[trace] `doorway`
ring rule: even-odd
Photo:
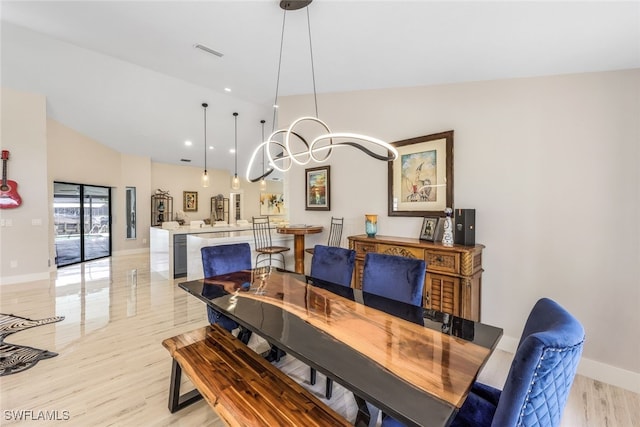
[[[111,189],[106,187],[72,183],[54,182],[54,222],[55,234],[56,266],[60,267],[111,256]]]

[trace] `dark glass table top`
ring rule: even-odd
[[[258,268],[178,284],[183,289],[295,357],[332,378],[361,397],[409,425],[446,426],[464,401],[471,385],[502,335],[502,329],[460,318],[434,310],[429,310],[277,268]]]

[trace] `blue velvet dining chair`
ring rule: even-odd
[[[229,273],[241,270],[251,269],[251,251],[249,243],[232,244],[211,246],[201,248],[201,252],[203,265],[204,277],[210,277]],[[228,331],[238,328],[239,326],[236,322],[207,305],[208,320],[212,324],[219,324]],[[238,338],[246,344],[251,336],[250,331],[241,328]]]
[[[376,253],[367,253],[365,257],[362,278],[362,291],[416,306],[423,306],[423,294],[426,271],[426,262],[422,259]],[[367,402],[371,415],[369,426],[375,426],[380,410]]]
[[[317,279],[348,287],[350,287],[355,263],[355,258],[356,254],[354,250],[333,246],[315,245],[311,265],[310,275],[311,279]],[[333,380],[327,377],[326,382],[325,395],[327,399],[331,399]],[[313,385],[316,381],[316,370],[310,367],[310,383]]]
[[[423,289],[426,271],[426,262],[421,259],[376,253],[367,253],[364,262],[362,285],[362,291],[417,306],[422,306]]]
[[[319,245],[315,245],[314,252],[311,263],[310,277],[345,286],[350,286],[354,268],[356,254],[354,250],[347,249],[340,247]]]
[[[527,320],[504,386],[502,391],[478,382],[474,383],[469,394],[452,423],[451,427],[477,427],[492,426],[499,427],[522,426],[549,427],[558,426],[563,412],[582,352],[585,335],[583,327],[579,321],[553,300],[542,298],[534,306]],[[403,425],[389,416],[383,417],[382,427],[396,427]]]

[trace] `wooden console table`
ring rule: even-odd
[[[427,242],[418,239],[388,236],[377,236],[371,239],[365,235],[348,236],[349,247],[356,251],[356,264],[352,286],[361,290],[362,282],[362,274],[365,255],[369,252],[389,254],[424,259],[427,265],[423,298],[423,307],[433,309],[474,321],[480,321],[480,307],[483,245],[468,246],[456,245],[447,248],[440,243]]]

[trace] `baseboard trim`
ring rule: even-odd
[[[112,252],[112,256],[119,256],[136,254],[149,253],[150,250],[148,246],[145,248],[132,249],[122,250]]]
[[[636,393],[640,393],[640,374],[590,359],[583,356],[579,364],[577,372],[581,375],[588,377],[592,379],[631,391]],[[511,337],[503,336],[498,345],[498,349],[514,354],[518,344],[519,340]]]
[[[4,285],[19,284],[17,283],[30,282],[44,280],[50,280],[50,272],[46,270],[46,272],[30,274],[12,276],[0,277],[0,286]]]

